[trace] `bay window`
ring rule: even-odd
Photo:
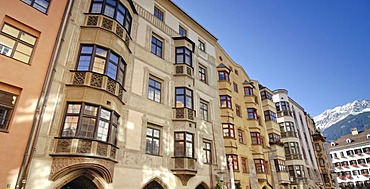
[[[192,90],[189,89],[184,87],[177,87],[175,88],[176,98],[176,108],[181,108],[185,107],[191,109],[193,109],[193,94]]]
[[[227,95],[220,95],[220,104],[221,108],[232,108],[232,103],[231,105],[232,101],[231,103],[231,97]]]
[[[175,157],[188,157],[192,158],[194,157],[193,144],[194,143],[193,138],[193,134],[185,132],[175,132],[175,142],[174,149],[175,147],[174,153]]]
[[[176,47],[176,64],[185,64],[191,67],[192,67],[192,53],[188,48],[184,47]]]

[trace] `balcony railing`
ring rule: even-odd
[[[196,115],[196,111],[188,108],[183,107],[185,108],[173,108],[174,121],[175,120],[185,120],[194,121]]]
[[[287,160],[302,160],[302,155],[300,154],[287,154],[285,155],[286,159]]]
[[[284,116],[288,116],[292,117],[292,112],[288,110],[283,110],[285,111],[278,111],[277,114],[278,119],[279,118]]]
[[[288,131],[286,132],[282,132],[281,135],[282,138],[293,137],[297,138],[297,132],[293,131]]]
[[[115,96],[121,100],[122,102],[123,98],[123,91],[125,90],[121,84],[105,75],[100,74],[92,72],[71,71],[72,75],[72,79],[71,83],[74,85],[80,85],[89,86],[95,88],[101,89]]]
[[[97,14],[86,14],[85,17],[85,26],[88,27],[96,27],[104,29],[110,31],[115,34],[124,41],[127,46],[129,45],[130,37],[126,30],[115,20],[103,15]]]
[[[193,158],[185,157],[173,157],[173,169],[170,170],[175,174],[173,175],[175,175],[180,178],[181,181],[183,186],[186,186],[189,179],[197,174],[197,170],[196,165],[197,160]]]
[[[110,160],[116,162],[116,153],[118,148],[115,146],[111,144],[101,141],[91,140],[87,139],[71,138],[56,138],[54,152],[50,155],[55,156],[79,156],[86,157],[101,158]]]

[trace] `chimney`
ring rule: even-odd
[[[358,133],[358,132],[357,128],[352,128],[351,131],[352,135],[357,135]]]

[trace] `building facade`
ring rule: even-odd
[[[336,185],[331,173],[332,169],[331,168],[331,164],[326,145],[326,138],[316,129],[315,122],[310,115],[306,113],[305,116],[307,125],[312,137],[313,144],[315,153],[316,162],[318,163],[320,175],[323,182],[324,188],[328,189],[335,188]]]
[[[268,155],[270,146],[268,142],[268,138],[267,131],[263,115],[262,102],[260,96],[259,85],[257,81],[251,80],[243,68],[234,62],[219,45],[216,49],[217,59],[218,85],[219,93],[221,118],[226,154],[232,161],[234,176],[236,184],[243,188],[272,188],[272,181],[270,164],[270,160]]]
[[[0,146],[1,160],[0,181],[0,188],[18,188],[23,183],[26,176],[27,164],[32,153],[32,146],[35,135],[37,131],[37,122],[43,114],[43,103],[46,96],[48,81],[52,74],[53,64],[53,60],[60,41],[60,34],[62,33],[63,23],[66,16],[65,10],[69,5],[69,1],[65,0],[55,1],[51,3],[48,1],[22,0],[12,1],[1,0],[0,15],[0,107]]]
[[[338,175],[337,180],[340,188],[369,188],[370,186],[369,174],[370,160],[370,130],[366,130],[360,133],[356,128],[353,128],[351,134],[343,136],[336,140],[332,142],[329,147],[330,155],[332,162],[335,167],[335,171]]]
[[[216,74],[215,47],[218,40],[171,1],[163,0],[121,0],[76,0],[72,7],[59,57],[57,61],[57,72],[53,80],[45,117],[50,118],[43,120],[29,173],[29,177],[26,188],[100,188],[161,188],[165,189],[184,188],[208,189],[216,186],[217,180],[225,175],[226,163],[221,127]]]
[[[282,141],[284,144],[284,148],[286,159],[286,165],[288,170],[291,183],[290,187],[294,189],[313,188],[318,188],[323,187],[316,160],[311,137],[304,115],[304,110],[301,106],[288,96],[288,91],[284,89],[279,89],[274,91],[273,100],[275,102],[277,113],[277,122],[279,123],[282,137]]]

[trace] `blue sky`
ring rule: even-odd
[[[370,0],[174,0],[174,2],[217,37],[221,45],[233,59],[237,63],[243,66],[250,77],[257,80],[272,90],[280,88],[287,89],[291,98],[304,107],[307,112],[314,116],[327,109],[359,99],[370,99]]]

